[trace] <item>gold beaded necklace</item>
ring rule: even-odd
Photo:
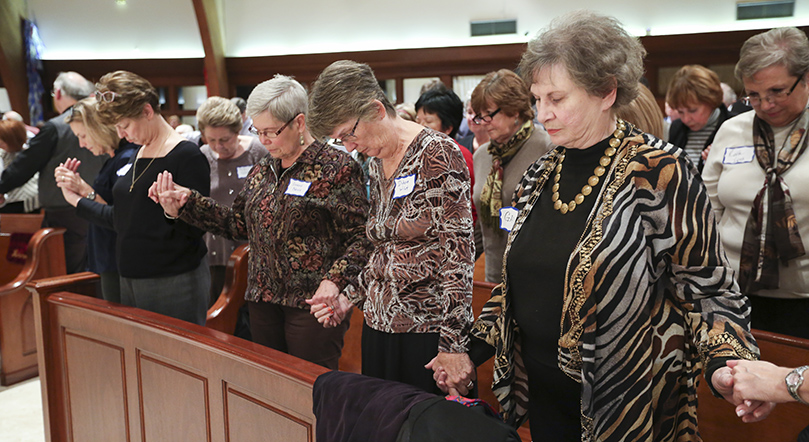
[[[626,124],[618,118],[617,127],[609,141],[609,147],[605,150],[604,154],[599,160],[599,164],[580,191],[573,199],[567,203],[561,202],[559,192],[562,168],[566,153],[562,153],[559,163],[555,169],[554,183],[552,187],[552,195],[551,199],[554,209],[558,211],[563,215],[574,210],[578,205],[582,204],[586,196],[590,195],[594,187],[598,185],[600,179],[606,172],[606,167],[610,165],[612,159],[621,143],[621,139],[625,136]]]

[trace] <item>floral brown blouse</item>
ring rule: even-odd
[[[312,297],[323,279],[329,279],[342,290],[357,283],[358,274],[365,265],[372,246],[365,234],[368,201],[360,167],[348,154],[316,141],[307,148],[290,168],[282,171],[280,161],[268,155],[252,168],[241,191],[230,208],[193,191],[179,216],[182,220],[213,233],[233,239],[247,239],[250,245],[248,285],[245,300],[270,302],[290,307],[309,308],[304,300]]]
[[[373,159],[370,164],[372,208],[368,218],[367,233],[375,248],[360,278],[360,291],[348,290],[347,295],[364,310],[366,324],[376,330],[389,333],[439,333],[439,352],[466,352],[468,345],[468,334],[473,319],[471,305],[474,245],[471,213],[469,172],[459,148],[450,138],[426,128],[411,143],[398,169],[390,179],[385,178],[380,159]]]

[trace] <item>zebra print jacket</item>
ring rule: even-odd
[[[696,170],[681,149],[632,128],[619,147],[580,240],[568,262],[559,343],[558,368],[581,384],[582,441],[698,441],[696,388],[700,372],[712,362],[714,367],[728,359],[758,359],[758,349],[749,330],[749,302],[740,292],[721,245],[706,190]],[[505,420],[516,426],[525,420],[528,393],[527,375],[520,355],[519,334],[510,305],[506,268],[510,247],[560,158],[558,148],[541,158],[527,170],[514,196],[514,206],[520,211],[505,251],[502,279],[474,325],[473,334],[495,348],[493,389],[500,402]]]

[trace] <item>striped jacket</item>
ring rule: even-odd
[[[558,368],[581,384],[582,441],[699,441],[696,416],[698,378],[703,368],[733,358],[756,359],[759,351],[749,330],[749,304],[739,290],[721,245],[705,188],[695,169],[682,150],[633,128],[618,150],[580,240],[568,262],[559,343]],[[495,348],[494,389],[508,422],[518,426],[525,418],[527,401],[527,377],[520,354],[519,335],[510,306],[508,285],[504,282],[497,286],[472,331]],[[560,158],[556,149],[529,167],[514,196],[514,206],[520,211],[504,255],[503,282],[510,247]]]

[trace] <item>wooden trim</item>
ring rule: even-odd
[[[196,14],[205,55],[205,67],[208,91],[209,96],[229,97],[228,76],[225,61],[223,27],[217,8],[216,0],[193,0],[193,4]]]

